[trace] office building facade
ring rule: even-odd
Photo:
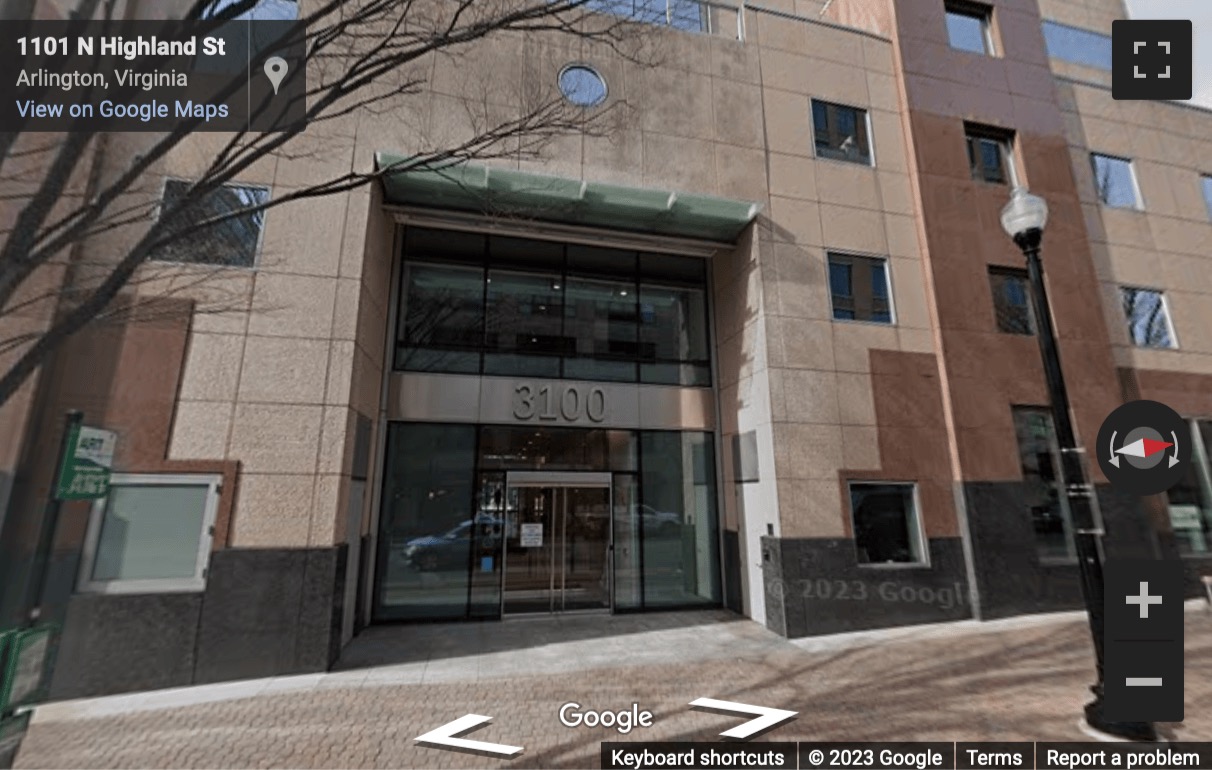
[[[220,255],[186,243],[150,262],[132,294],[162,297],[179,312],[93,325],[72,339],[0,415],[16,441],[3,458],[10,485],[1,541],[11,586],[24,581],[66,408],[119,435],[114,487],[106,501],[64,505],[47,597],[64,627],[53,694],[64,697],[325,669],[368,623],[503,619],[534,613],[728,607],[789,637],[1077,608],[1082,599],[1022,256],[997,221],[1014,185],[1026,185],[1050,204],[1043,257],[1077,431],[1087,449],[1108,554],[1183,559],[1193,593],[1212,564],[1212,269],[1212,112],[1186,104],[1111,100],[1109,25],[1127,14],[1118,0],[771,0],[759,5],[672,1],[643,25],[660,62],[632,61],[601,44],[534,33],[502,33],[425,66],[425,91],[376,112],[309,128],[287,154],[254,165],[212,203],[265,200],[352,170],[379,169],[470,136],[469,103],[511,108],[528,88],[558,89],[588,111],[620,109],[608,131],[557,136],[533,153],[506,151],[446,170],[387,175],[380,183],[250,216]],[[1166,496],[1143,500],[1111,490],[1091,454],[1101,420],[1132,398],[1162,400],[1189,419],[1196,451],[1189,476]],[[163,196],[204,169],[220,139],[200,134],[173,152],[141,195]],[[140,140],[119,136],[94,161],[99,175],[113,174]],[[122,248],[117,232],[89,242],[91,254]],[[16,592],[5,589],[4,621],[20,610]]]

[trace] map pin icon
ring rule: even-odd
[[[288,71],[288,64],[283,58],[275,56],[267,59],[264,66],[264,70],[272,85],[276,96],[281,83],[286,76]]]

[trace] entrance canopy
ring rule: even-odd
[[[552,222],[582,225],[732,243],[756,216],[760,205],[747,201],[551,176],[461,162],[440,168],[387,173],[383,182],[388,203],[460,210],[492,215],[523,217]],[[410,157],[380,152],[375,156],[378,169],[399,165],[406,166]]]

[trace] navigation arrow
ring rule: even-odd
[[[523,751],[522,747],[464,739],[456,736],[469,732],[491,721],[492,717],[473,714],[468,714],[413,739],[418,743],[424,743],[440,749],[452,749],[510,757],[516,756]]]
[[[739,714],[751,715],[756,717],[719,735],[738,740],[746,740],[797,717],[797,712],[706,698],[699,698],[689,704],[693,707]]]

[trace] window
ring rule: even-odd
[[[1140,209],[1141,205],[1131,160],[1091,153],[1091,157],[1096,191],[1100,200],[1106,205],[1111,207]]]
[[[193,203],[176,211],[165,228],[168,234],[175,237],[155,250],[149,258],[161,261],[239,267],[254,267],[264,224],[265,210],[239,212],[265,205],[269,199],[268,188],[239,185],[225,185],[204,195]],[[161,219],[183,201],[189,193],[190,182],[166,180],[160,214]],[[199,224],[224,215],[227,219],[193,230]]]
[[[591,67],[579,64],[565,67],[558,75],[558,84],[562,94],[572,104],[583,107],[592,107],[600,105],[606,100],[608,93],[607,85],[601,74]]]
[[[205,569],[208,563],[222,477],[215,475],[179,475],[113,474],[108,497],[95,501],[88,525],[79,578],[80,590],[103,593],[136,593],[166,591],[201,591],[205,584]]]
[[[965,124],[965,131],[968,156],[972,178],[981,181],[999,184],[1015,184],[1016,179],[1011,150],[1013,135],[997,129],[969,124]]]
[[[708,7],[697,0],[590,0],[586,6],[589,10],[628,18],[638,22],[659,25],[666,25],[682,30],[698,32],[706,32],[710,29]]]
[[[1161,291],[1143,288],[1121,287],[1124,314],[1127,321],[1129,336],[1134,345],[1138,347],[1161,348],[1173,348],[1177,347],[1164,296]]]
[[[832,296],[833,318],[837,320],[853,320],[892,324],[893,320],[886,259],[881,258],[831,253],[828,257],[830,290]]]
[[[1202,191],[1210,219],[1212,217],[1212,175],[1205,175],[1201,177]]]
[[[1061,494],[1060,453],[1055,437],[1050,410],[1037,407],[1014,407],[1013,413],[1023,479],[1023,493],[1034,531],[1037,553],[1042,561],[1069,561],[1075,559],[1071,518],[1066,498]]]
[[[1030,335],[1035,333],[1035,328],[1029,283],[1026,271],[1006,268],[990,268],[989,277],[998,330],[1005,333]]]
[[[1109,36],[1051,21],[1043,21],[1043,32],[1049,56],[1068,62],[1100,69],[1110,72],[1112,63],[1112,42]]]
[[[298,19],[298,0],[258,0],[252,8],[233,18],[240,20],[267,21],[292,21]],[[203,9],[201,17],[205,19],[217,16],[227,8],[236,4],[240,0],[215,0]]]
[[[858,564],[874,565],[897,564],[927,564],[924,540],[916,503],[915,485],[906,483],[870,483],[850,482],[849,489]]]
[[[819,157],[870,165],[872,161],[869,137],[867,112],[861,109],[812,100],[812,115],[816,152]]]
[[[954,1],[945,2],[946,26],[951,47],[957,49],[991,56],[994,52],[991,33],[991,8],[982,4]]]
[[[703,259],[497,236],[411,228],[405,233],[405,260],[395,366],[403,370],[704,386],[710,385],[710,350],[708,342],[706,279]]]
[[[1184,440],[1193,441],[1192,459],[1182,480],[1168,491],[1169,514],[1178,549],[1182,554],[1209,555],[1212,550],[1212,469],[1209,464],[1209,459],[1212,454],[1212,421],[1206,420],[1191,421],[1191,434]]]

